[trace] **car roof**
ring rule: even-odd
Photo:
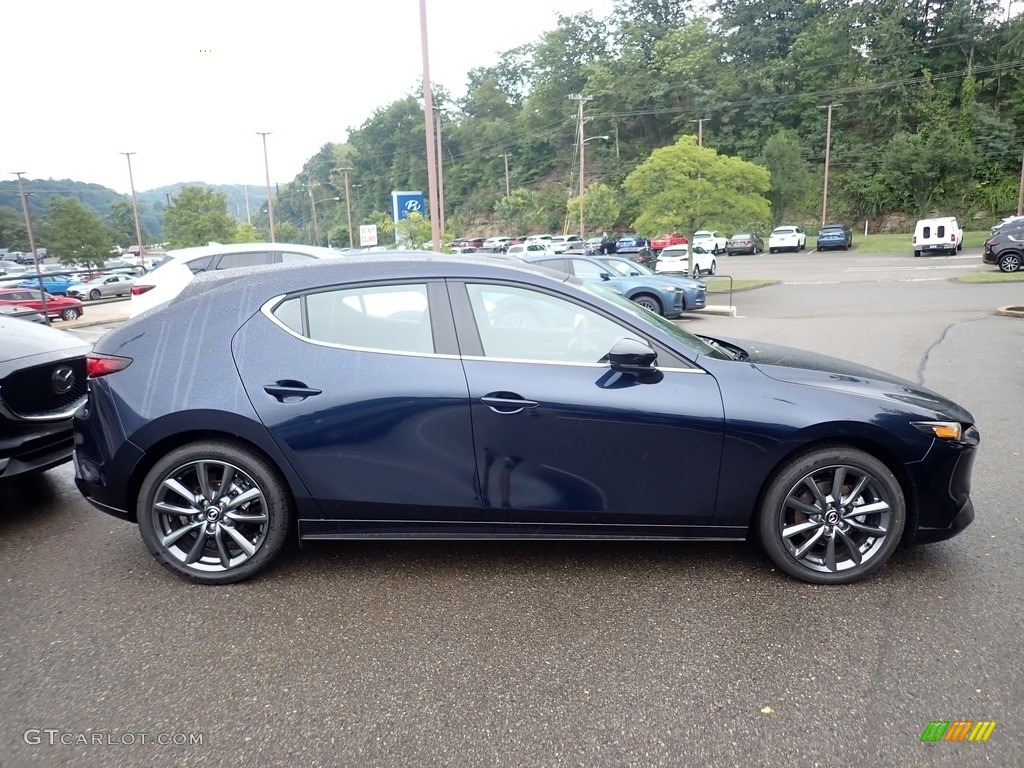
[[[247,253],[265,251],[287,251],[316,254],[323,258],[344,256],[341,252],[328,248],[303,244],[258,242],[260,243],[211,243],[207,245],[172,250],[166,251],[165,258],[176,260],[188,260],[199,257],[229,253]]]

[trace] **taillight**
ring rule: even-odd
[[[127,368],[132,362],[132,358],[94,353],[87,354],[87,376],[89,379],[101,377]]]
[[[137,296],[141,295],[151,290],[156,286],[153,285],[137,284],[133,285],[131,291],[132,295]]]
[[[912,244],[916,245],[917,240],[916,233],[912,238]],[[133,289],[133,294],[134,292],[134,287]]]
[[[951,234],[950,242],[954,242],[956,241],[956,237],[955,234]]]

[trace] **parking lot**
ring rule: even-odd
[[[292,550],[266,575],[246,583],[210,589],[181,582],[154,562],[134,526],[94,511],[77,493],[70,464],[3,489],[0,522],[0,766],[98,765],[643,766],[1019,765],[1022,748],[1024,589],[1020,499],[1024,494],[1024,320],[994,315],[995,307],[1024,303],[1024,283],[966,284],[949,279],[981,268],[978,253],[928,258],[853,252],[721,257],[719,274],[778,280],[777,285],[734,295],[737,317],[692,314],[679,322],[694,332],[800,346],[888,370],[948,395],[972,411],[983,435],[973,479],[977,521],[952,541],[898,553],[877,576],[846,587],[815,587],[782,576],[756,548],[740,544],[609,543],[349,542]],[[998,721],[985,743],[921,743],[922,731],[934,720]],[[660,456],[667,473],[687,456]],[[89,326],[75,332],[94,339],[104,326]],[[632,457],[624,453],[620,471],[629,474]]]

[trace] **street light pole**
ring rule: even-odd
[[[509,156],[507,152],[503,153],[505,174],[506,197],[510,197],[510,183],[509,164],[508,160]]]
[[[585,151],[584,147],[586,141],[584,137],[584,102],[592,100],[593,96],[584,96],[580,94],[572,94],[567,98],[578,101],[578,115],[577,119],[580,162],[579,189],[579,227],[581,240],[585,237],[583,201],[584,189],[584,166]]]
[[[268,158],[267,154],[266,137],[271,132],[256,132],[263,137],[263,145],[265,165],[266,182],[266,186],[268,197],[268,210],[270,233],[270,239],[272,243],[276,241],[275,224],[271,189],[270,182]]]
[[[432,88],[429,73],[429,58],[426,5],[426,0],[419,0],[423,72],[424,112],[426,139],[427,169],[428,175],[428,190],[430,202],[432,242],[434,251],[440,253],[440,213],[438,203],[437,172],[434,144],[434,132]]]
[[[128,163],[129,174],[133,208],[134,220],[137,238],[138,254],[140,264],[144,264],[143,239],[141,233],[140,217],[139,216],[136,193],[134,185],[131,161],[131,155],[136,154],[133,152],[122,152],[121,154],[125,155]]]
[[[23,213],[25,221],[30,250],[32,254],[41,296],[43,315],[46,323],[50,325],[50,321],[47,304],[47,294],[43,285],[42,274],[40,267],[38,255],[35,243],[30,214],[27,202],[27,198],[24,190],[22,177],[25,172],[12,172],[12,175],[16,175],[18,180],[19,193],[21,198]]]
[[[349,172],[354,170],[348,166],[340,169],[344,173],[345,195],[349,239],[349,247],[354,249],[354,240],[351,209],[350,199]]]

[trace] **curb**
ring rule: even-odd
[[[1020,318],[1024,318],[1024,305],[1010,305],[998,308],[995,311],[997,315]]]
[[[735,306],[721,305],[706,305],[705,307],[692,311],[696,313],[728,316],[735,317],[737,316],[737,309]]]

